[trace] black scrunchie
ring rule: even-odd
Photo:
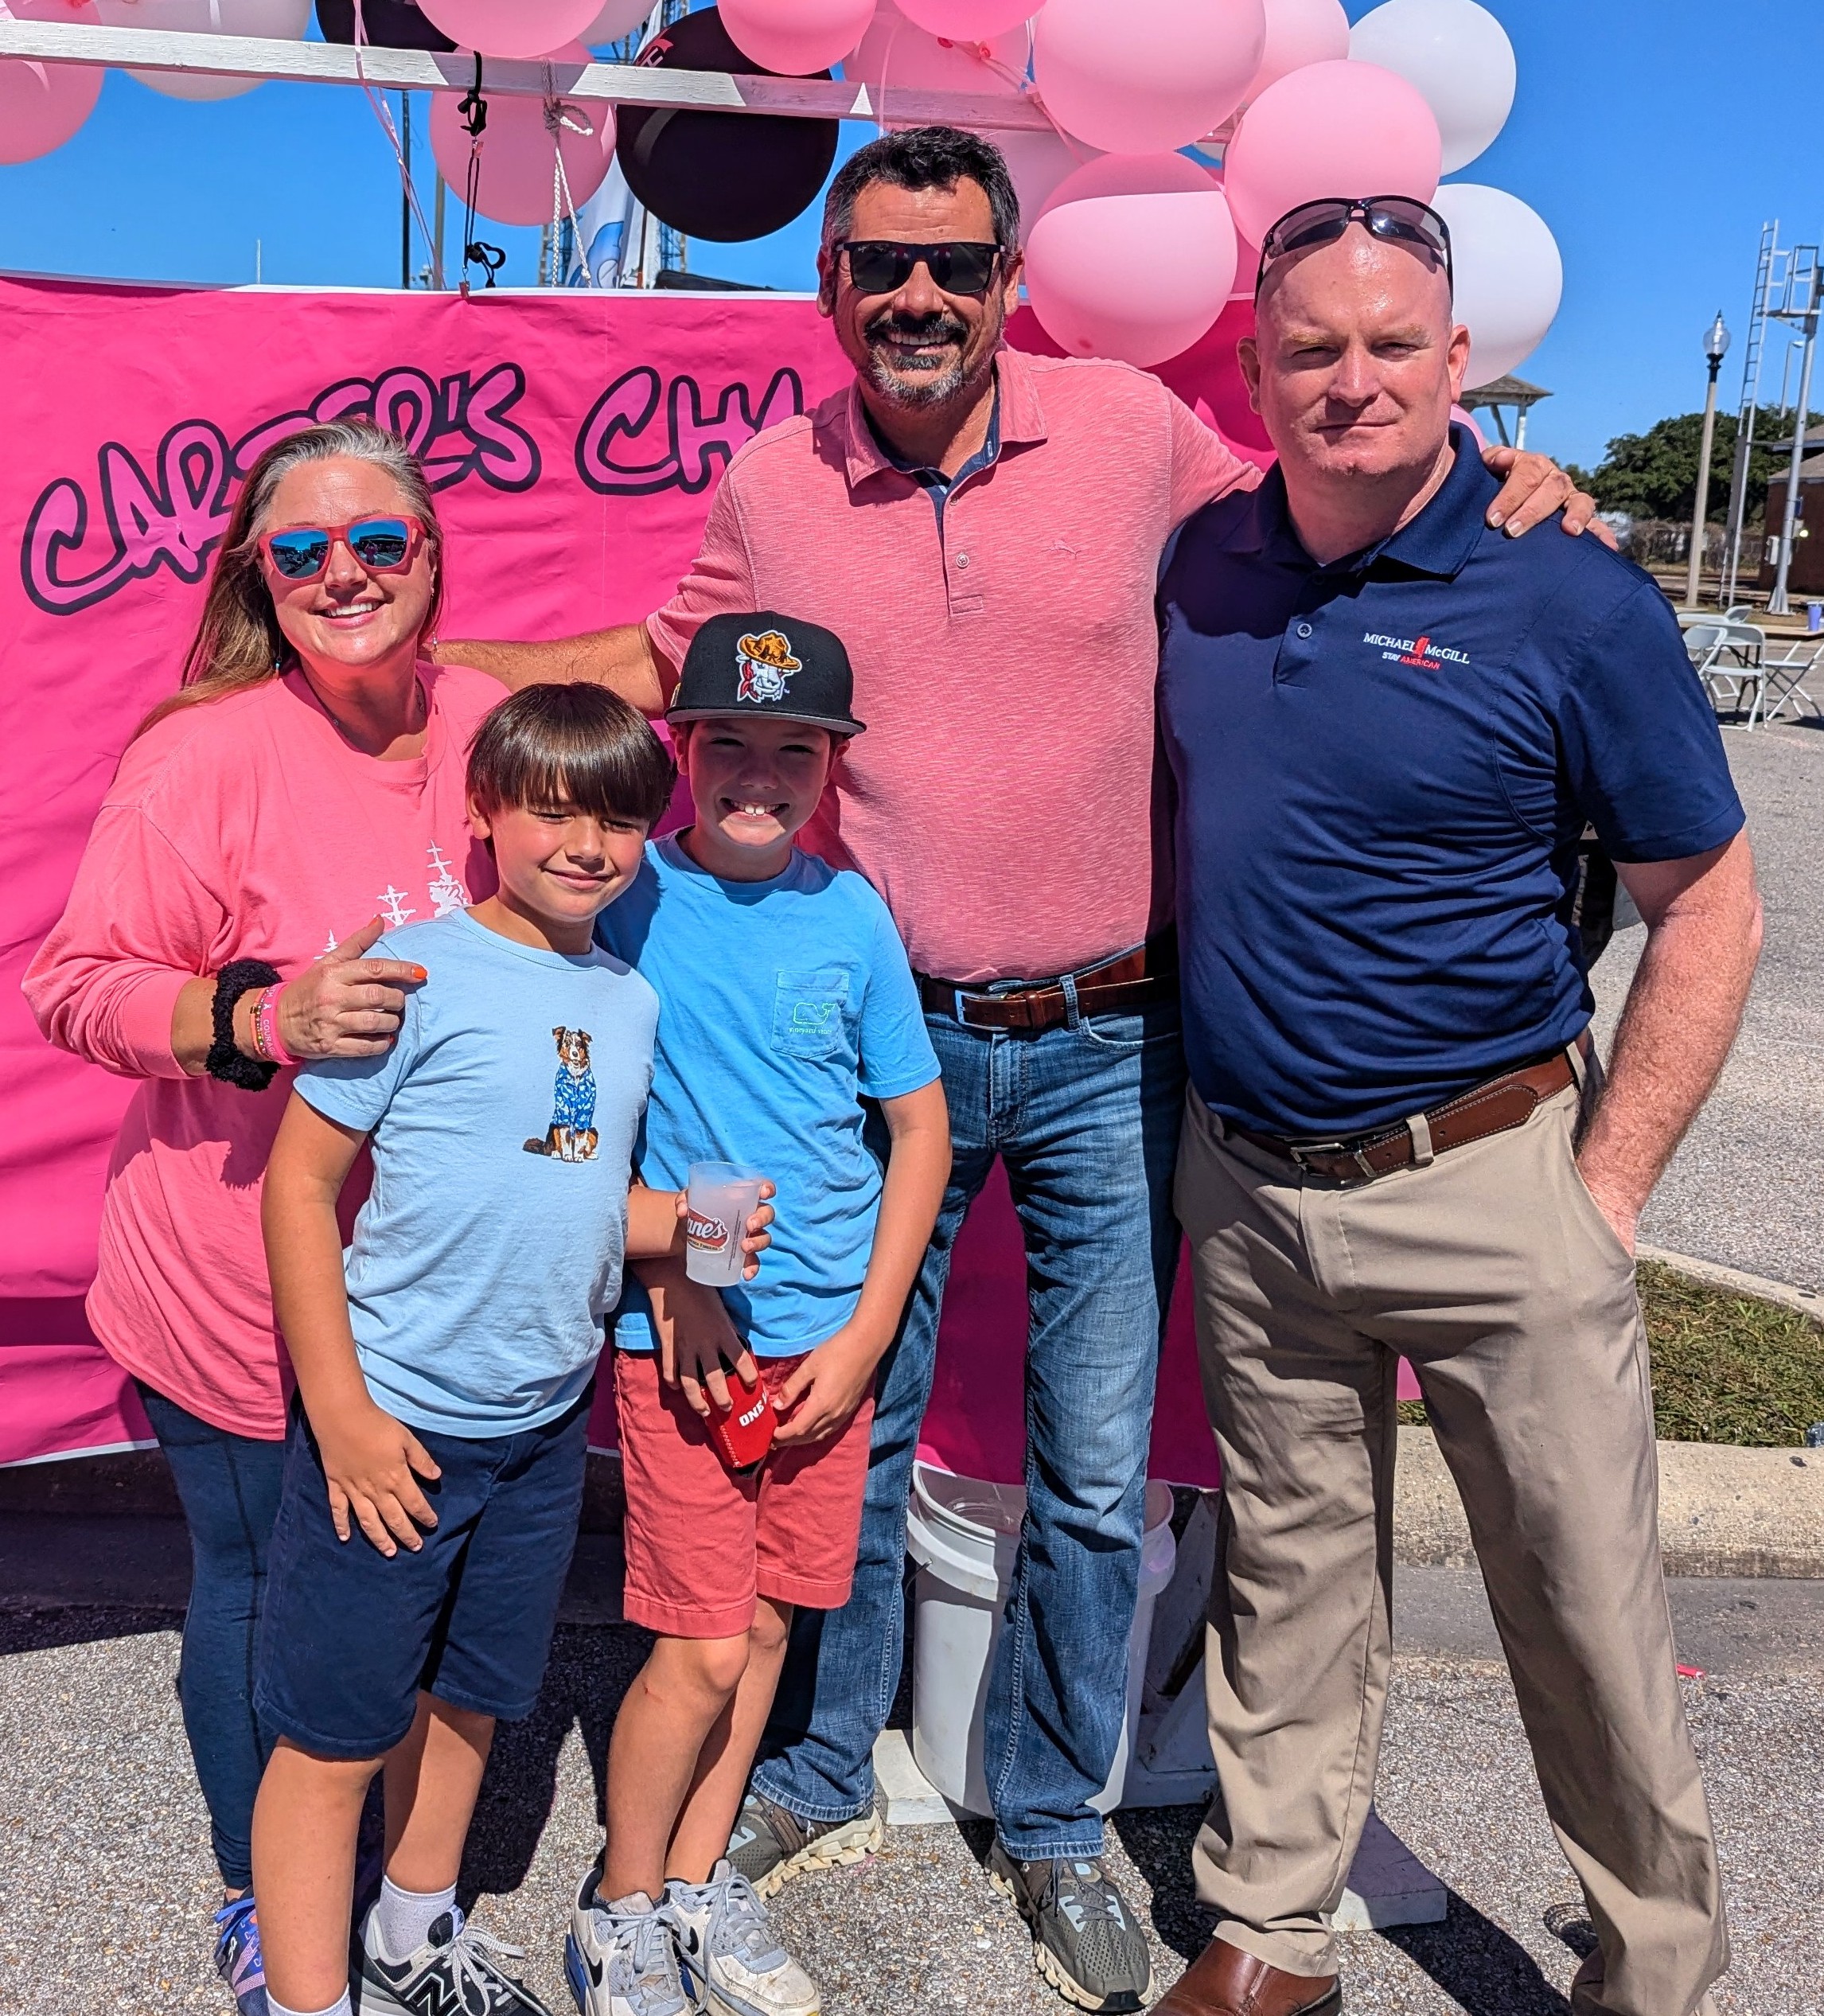
[[[212,1011],[212,1041],[205,1061],[207,1075],[241,1089],[262,1092],[271,1083],[279,1067],[274,1063],[249,1058],[240,1051],[234,1039],[233,1014],[240,997],[251,991],[257,991],[279,982],[282,977],[276,968],[263,961],[247,959],[232,961],[218,973]]]

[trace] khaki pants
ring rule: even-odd
[[[1358,1187],[1307,1176],[1222,1130],[1194,1096],[1183,1141],[1175,1200],[1195,1256],[1201,1371],[1226,1484],[1206,1658],[1210,1732],[1221,1788],[1194,1854],[1199,1896],[1222,1914],[1218,1935],[1278,1967],[1310,1975],[1335,1971],[1325,1914],[1338,1904],[1371,1800],[1389,1663],[1396,1359],[1409,1359],[1463,1503],[1551,1822],[1600,1936],[1606,1982],[1578,1991],[1577,2016],[1689,2016],[1727,1964],[1718,1868],[1705,1799],[1683,1716],[1658,1547],[1656,1454],[1645,1341],[1630,1261],[1574,1166],[1575,1090],[1545,1102],[1525,1125]]]

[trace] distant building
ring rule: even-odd
[[[1808,454],[1800,466],[1800,482],[1793,559],[1788,577],[1788,592],[1794,597],[1824,598],[1824,430],[1808,431],[1803,446]],[[1770,478],[1765,514],[1767,536],[1757,583],[1761,590],[1771,591],[1776,580],[1790,463]],[[1764,444],[1769,453],[1791,455],[1795,445],[1793,438]]]

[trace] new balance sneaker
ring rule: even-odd
[[[725,1858],[718,1862],[707,1883],[698,1885],[668,1881],[660,1910],[671,1924],[684,1971],[694,1983],[703,2006],[717,2016],[820,2016],[819,1992],[798,1964],[789,1956],[771,1930],[765,1907],[750,1881]]]
[[[1019,1861],[1011,1857],[996,1839],[986,1868],[995,1889],[1012,1899],[1032,1933],[1036,1970],[1067,2000],[1087,2010],[1131,2013],[1144,2008],[1152,1995],[1151,1957],[1146,1940],[1116,1885],[1094,1857]]]
[[[225,1903],[212,1917],[218,1929],[214,1957],[215,1967],[235,1997],[237,2016],[267,2016],[268,2006],[259,1935],[254,1899],[251,1893]]]
[[[565,1949],[566,1975],[581,2016],[691,2016],[702,2006],[693,1983],[688,1990],[680,1973],[672,1923],[642,1893],[613,1911],[598,1897],[596,1874],[592,1871],[579,1889]]]
[[[735,1872],[746,1878],[760,1898],[771,1897],[790,1878],[804,1872],[856,1863],[883,1846],[884,1829],[878,1811],[871,1807],[863,1814],[844,1822],[806,1822],[757,1792],[750,1791],[740,1811],[730,1841],[727,1858]]]
[[[523,1959],[523,1951],[495,1940],[472,1924],[459,1909],[453,1908],[435,1921],[417,1951],[403,1960],[394,1961],[379,1949],[376,1913],[370,1912],[363,1926],[360,1948],[358,2005],[364,2016],[551,2016],[545,2003],[519,1979],[505,1972],[501,1961]]]

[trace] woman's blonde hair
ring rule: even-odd
[[[443,597],[442,535],[431,486],[419,460],[402,439],[367,420],[349,419],[314,425],[280,439],[259,455],[241,486],[214,562],[197,628],[184,661],[180,691],[154,707],[135,732],[142,733],[170,712],[258,686],[291,669],[296,657],[279,626],[263,570],[259,545],[277,488],[289,472],[305,463],[347,458],[372,463],[394,478],[408,511],[423,522],[433,571],[432,594],[420,638],[435,635]]]

